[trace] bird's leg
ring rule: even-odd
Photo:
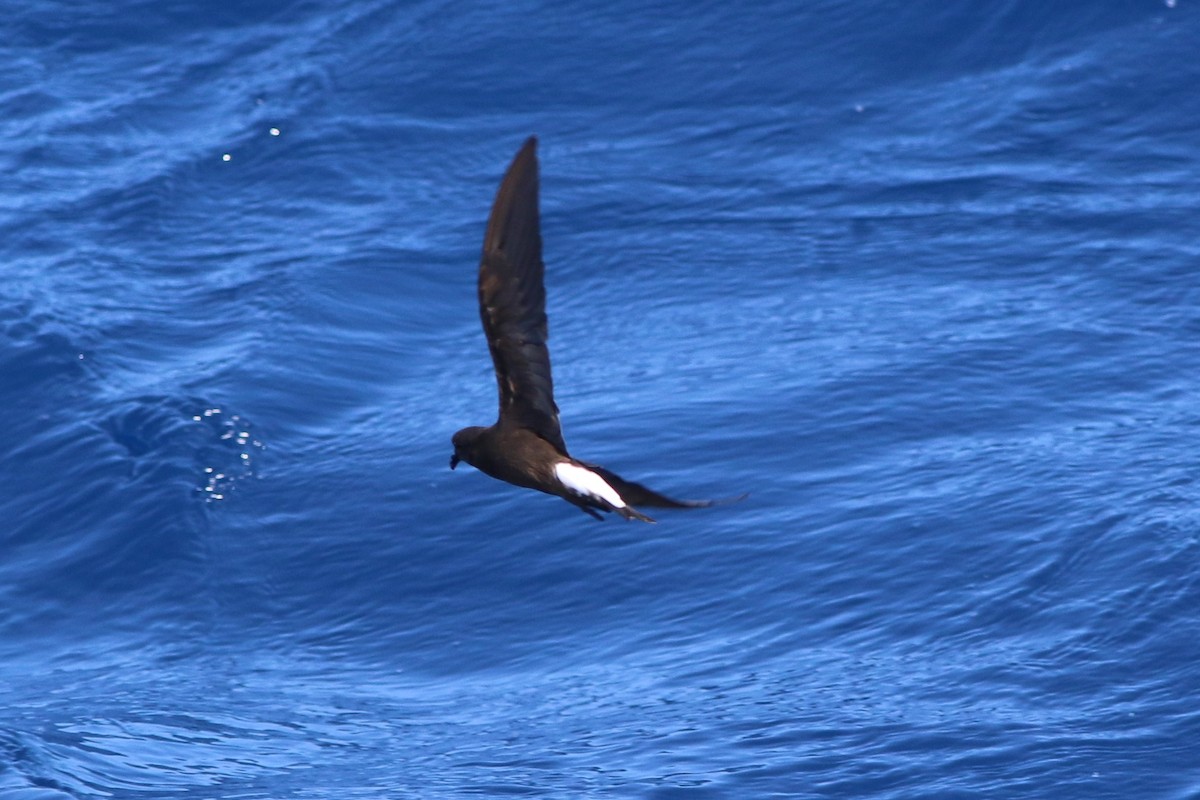
[[[578,507],[585,513],[589,515],[598,520],[602,520],[604,519],[602,515],[593,509],[587,506],[579,505]]]

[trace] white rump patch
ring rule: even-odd
[[[573,493],[584,496],[602,499],[617,508],[624,508],[626,504],[619,495],[600,475],[585,468],[566,462],[559,462],[554,467],[555,473],[560,482]]]

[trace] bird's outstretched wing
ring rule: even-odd
[[[538,196],[539,179],[535,137],[527,139],[506,172],[495,199],[485,233],[478,288],[481,319],[494,364],[498,384],[500,421],[528,428],[566,454],[553,391],[549,354]]]

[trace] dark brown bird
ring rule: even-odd
[[[620,477],[605,468],[570,457],[564,442],[553,392],[549,354],[538,196],[539,179],[535,137],[527,139],[506,172],[496,196],[486,228],[478,285],[480,314],[494,364],[499,391],[499,420],[490,427],[467,427],[454,434],[451,470],[462,460],[496,479],[561,497],[599,520],[601,511],[618,513],[624,518],[655,522],[633,506],[688,508],[711,506],[711,501],[677,501]]]

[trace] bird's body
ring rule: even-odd
[[[499,393],[499,419],[492,427],[467,427],[453,435],[454,454],[449,462],[452,469],[462,460],[498,480],[559,496],[598,519],[600,512],[615,512],[625,518],[654,522],[632,505],[682,508],[712,505],[707,501],[677,501],[621,478],[605,468],[571,458],[565,445],[554,399],[547,340],[548,336],[538,202],[538,173],[535,137],[530,137],[515,157],[500,186],[487,224],[478,282],[480,314],[495,368]]]

